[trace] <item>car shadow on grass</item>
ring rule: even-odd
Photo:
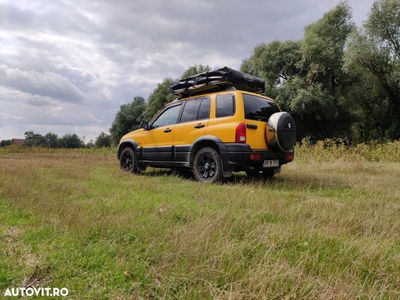
[[[228,185],[246,185],[269,186],[278,186],[287,189],[294,189],[325,190],[347,190],[351,188],[348,182],[342,180],[331,176],[319,176],[311,174],[304,176],[304,174],[292,174],[288,173],[282,174],[278,174],[272,177],[268,177],[260,176],[255,178],[254,176],[247,176],[245,172],[233,173],[233,176],[229,178],[224,178],[219,182],[213,184]],[[185,171],[173,169],[152,168],[148,168],[146,172],[142,172],[140,176],[153,177],[165,177],[163,176],[173,177],[194,182],[197,182],[192,171],[186,170]]]
[[[274,177],[265,177],[261,176],[258,178],[251,176],[247,176],[245,172],[233,173],[232,177],[224,178],[216,184],[266,184],[274,182],[277,179]],[[148,168],[146,171],[141,173],[141,176],[156,177],[170,176],[173,177],[173,176],[187,180],[193,181],[197,181],[194,176],[193,171],[189,170],[166,169],[158,168]]]

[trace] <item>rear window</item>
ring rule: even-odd
[[[272,101],[256,96],[242,93],[243,97],[245,115],[245,119],[256,120],[267,121],[272,114],[280,111],[277,105]]]

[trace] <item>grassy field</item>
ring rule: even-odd
[[[5,150],[0,151],[0,299],[8,288],[27,287],[45,287],[68,288],[68,299],[400,299],[400,142],[383,145],[361,145],[351,149],[322,143],[297,147],[295,162],[281,168],[283,172],[270,181],[249,181],[241,174],[225,184],[207,185],[163,171],[151,169],[139,176],[122,174],[113,150],[75,151],[26,150],[21,152]]]

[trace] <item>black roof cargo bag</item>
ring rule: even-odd
[[[171,89],[171,93],[183,97],[225,90],[232,86],[237,89],[257,93],[261,93],[265,91],[265,82],[261,79],[248,74],[246,74],[228,67],[224,67],[219,69],[202,73],[178,80],[172,83],[170,87]]]

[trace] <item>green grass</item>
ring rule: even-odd
[[[27,286],[69,288],[69,299],[400,299],[400,198],[399,181],[400,175],[399,142],[383,146],[362,145],[352,148],[303,145],[297,148],[295,161],[283,167],[282,172],[273,180],[265,182],[250,182],[241,174],[225,184],[208,185],[173,175],[167,171],[150,169],[140,176],[122,174],[113,150],[89,151],[62,151],[26,150],[16,154],[12,151],[0,153],[0,296],[7,288]]]

